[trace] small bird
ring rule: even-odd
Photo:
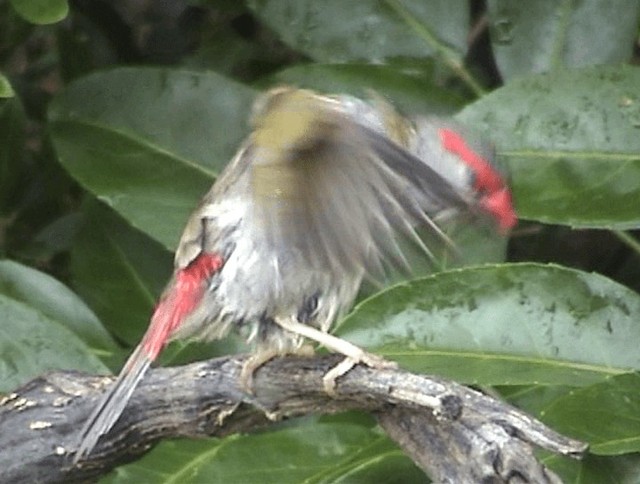
[[[332,323],[350,308],[365,277],[376,281],[391,267],[407,267],[399,241],[408,238],[430,255],[430,250],[415,230],[423,226],[445,240],[438,223],[456,214],[489,215],[504,232],[517,223],[509,189],[487,155],[482,154],[485,145],[474,145],[452,124],[424,117],[406,118],[378,96],[369,102],[347,95],[329,96],[287,86],[270,90],[255,101],[251,121],[252,132],[188,220],[176,251],[174,272],[153,313],[148,330],[84,426],[74,463],[86,456],[117,421],[140,380],[169,341],[177,339],[211,340],[224,337],[231,330],[243,332],[255,350],[242,372],[247,380],[256,368],[272,357],[298,351],[307,337],[347,357],[350,365],[361,362],[375,366],[382,360],[329,333]],[[333,378],[350,369],[343,365]]]

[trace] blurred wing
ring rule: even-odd
[[[254,203],[251,224],[273,249],[284,253],[292,248],[300,252],[312,269],[337,271],[362,272],[378,276],[387,264],[406,266],[397,236],[408,236],[430,254],[429,249],[416,234],[415,227],[425,225],[444,238],[434,220],[443,211],[473,209],[473,201],[465,199],[449,182],[421,160],[396,144],[387,137],[336,112],[332,112],[308,123],[298,143],[290,143],[288,150],[275,153],[263,150],[257,142],[249,149],[253,160],[251,176]]]

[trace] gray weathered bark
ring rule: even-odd
[[[71,464],[79,430],[111,377],[96,377],[73,372],[59,372],[40,377],[0,400],[0,482],[12,483],[29,482],[79,482],[93,480],[119,465],[141,456],[161,438],[219,436],[263,428],[276,419],[357,409],[373,413],[391,438],[435,481],[441,483],[510,482],[556,483],[561,481],[533,457],[533,445],[564,455],[580,458],[586,450],[585,444],[562,436],[512,406],[451,381],[392,369],[374,369],[359,365],[338,380],[335,399],[323,391],[322,375],[341,359],[335,355],[310,358],[290,357],[274,359],[256,371],[252,396],[239,385],[239,375],[245,356],[231,356],[179,367],[154,369],[146,376],[116,426],[103,437],[91,456],[76,467]]]

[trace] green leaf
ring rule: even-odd
[[[583,227],[628,229],[640,226],[640,144],[640,98],[637,87],[640,83],[640,67],[620,66],[557,72],[517,80],[493,92],[463,110],[459,116],[460,120],[490,133],[498,148],[499,156],[509,167],[516,206],[519,216],[526,219]]]
[[[469,12],[466,0],[423,0],[395,1],[362,0],[355,2],[345,2],[341,0],[327,0],[320,2],[309,0],[250,0],[249,5],[259,18],[276,31],[285,43],[321,62],[367,61],[377,63],[399,57],[428,58],[438,51],[459,61],[466,49],[469,20]]]
[[[0,391],[7,392],[45,372],[61,369],[67,370],[74,369],[90,372],[107,372],[106,368],[87,345],[61,321],[56,320],[43,314],[40,310],[4,294],[0,293],[0,320],[4,321],[0,327]]]
[[[590,452],[601,455],[616,455],[640,451],[640,375],[635,373],[612,377],[601,383],[573,390],[565,396],[556,400],[541,416],[548,425],[559,431],[590,443]]]
[[[295,66],[277,73],[273,78],[273,83],[284,83],[301,87],[314,89],[331,94],[338,93],[350,94],[362,98],[369,98],[372,90],[395,103],[408,114],[431,114],[450,115],[461,108],[465,100],[451,91],[443,89],[434,82],[426,81],[424,75],[404,73],[390,66],[361,64],[305,64]]]
[[[104,482],[108,483],[157,481],[194,483],[207,482],[275,483],[368,482],[422,482],[425,476],[398,448],[377,430],[348,423],[321,424],[312,422],[281,430],[247,436],[233,436],[221,440],[166,442],[136,464],[120,468]]]
[[[62,164],[79,183],[121,214],[135,227],[150,235],[169,248],[174,248],[189,214],[210,186],[219,171],[234,153],[246,132],[246,121],[254,94],[250,89],[213,73],[200,73],[162,69],[122,68],[86,77],[74,83],[53,101],[49,112],[50,128],[55,149]]]
[[[550,0],[539,0],[535,2],[524,2],[517,0],[490,0],[487,5],[490,22],[490,29],[493,51],[503,80],[532,73],[540,73],[563,67],[582,67],[601,64],[616,64],[630,60],[637,33],[637,23],[640,12],[640,4],[635,0],[616,0],[605,2],[594,0],[584,0],[579,2]]]
[[[565,484],[638,484],[638,476],[640,476],[640,455],[636,454],[606,458],[598,456],[589,455],[581,461],[555,456],[544,459],[544,464],[548,466],[560,476]]]
[[[449,271],[395,286],[376,295],[358,305],[339,327],[338,335],[370,350],[390,358],[410,370],[440,375],[459,381],[493,385],[540,384],[580,386],[602,381],[605,377],[640,368],[640,354],[637,350],[640,330],[637,320],[640,310],[640,295],[602,276],[549,265],[513,264],[500,266],[489,266]]]
[[[84,206],[84,221],[77,236],[72,252],[71,265],[77,290],[93,308],[114,335],[133,346],[139,341],[146,328],[155,303],[164,285],[168,281],[173,267],[171,254],[158,243],[131,227],[116,214],[101,204],[93,201]]]
[[[15,96],[15,93],[8,79],[4,75],[0,73],[0,98],[10,98]]]
[[[455,243],[455,250],[453,254],[450,247],[445,247],[446,253],[441,260],[443,270],[481,264],[503,262],[506,258],[508,238],[497,233],[494,227],[488,224],[484,226],[481,222],[471,223],[463,219],[455,220],[451,224],[445,223],[443,226],[448,236]],[[420,257],[425,260],[423,252]]]
[[[74,293],[61,283],[50,276],[33,269],[11,261],[0,261],[0,294],[26,305],[50,319],[57,322],[73,332],[98,353],[110,352],[116,349],[115,344],[93,312]]]
[[[528,414],[538,417],[545,411],[559,398],[563,397],[575,388],[571,386],[562,386],[556,385],[552,386],[544,385],[526,385],[522,386],[514,385],[496,388],[502,397],[518,408],[526,409]]]
[[[19,15],[29,22],[36,24],[46,24],[55,23],[63,19],[68,15],[69,7],[66,0],[10,0],[13,7]]]

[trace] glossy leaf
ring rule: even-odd
[[[13,7],[19,15],[29,22],[36,24],[48,24],[57,22],[63,19],[68,15],[69,9],[67,0],[10,0]]]
[[[495,387],[501,396],[515,406],[526,410],[530,414],[539,418],[541,414],[545,411],[560,398],[572,391],[576,387],[555,385],[554,386],[544,385],[510,385],[510,386]]]
[[[340,62],[365,60],[379,63],[395,57],[407,57],[424,58],[443,51],[460,60],[465,49],[469,20],[466,0],[412,0],[408,1],[386,0],[360,0],[356,2],[333,0],[318,2],[307,0],[250,0],[249,5],[259,17],[276,32],[285,43],[319,61],[326,62]]]
[[[114,335],[133,346],[139,341],[147,326],[148,321],[159,294],[169,278],[173,267],[171,254],[158,243],[131,227],[120,217],[109,209],[94,201],[84,206],[84,220],[72,251],[72,268],[76,289],[91,305]]]
[[[106,482],[113,484],[123,482],[158,480],[189,483],[210,482],[275,483],[372,482],[420,482],[425,477],[400,450],[377,430],[345,422],[338,424],[304,424],[282,430],[246,436],[234,436],[219,440],[192,442],[164,443],[138,463],[118,469]]]
[[[544,463],[560,476],[565,484],[638,484],[638,476],[640,476],[640,455],[636,454],[606,458],[599,456],[589,455],[582,461],[554,456],[544,459]]]
[[[80,338],[60,321],[48,317],[38,309],[0,293],[0,320],[4,321],[0,327],[0,391],[7,392],[48,371],[76,369],[89,372],[104,373],[107,369]]]
[[[497,90],[464,109],[458,118],[489,133],[497,145],[500,158],[508,165],[518,214],[525,219],[583,227],[615,228],[620,229],[640,227],[640,156],[640,99],[637,88],[640,83],[640,67],[620,66],[558,72],[517,80]]]
[[[50,276],[36,270],[11,261],[0,261],[0,294],[26,305],[50,319],[56,321],[74,333],[94,349],[96,353],[102,354],[115,350],[115,344],[95,315],[78,296],[61,283]]]
[[[517,0],[491,0],[487,3],[493,51],[503,80],[534,73],[540,73],[563,67],[580,67],[603,64],[615,64],[628,61],[631,57],[636,34],[640,5],[636,0],[615,0],[607,2],[596,0],[584,0],[580,2],[559,2],[555,0],[538,0],[534,2],[524,2]]]
[[[364,301],[344,320],[337,332],[340,336],[400,363],[403,367],[416,371],[440,375],[460,381],[494,385],[539,384],[579,386],[601,381],[607,376],[640,368],[640,353],[635,349],[640,333],[637,317],[640,312],[640,295],[600,275],[584,273],[560,267],[531,264],[515,264],[462,269],[438,274],[395,286]]]
[[[135,227],[150,235],[169,248],[174,248],[189,214],[210,186],[220,169],[230,159],[244,135],[254,91],[213,73],[200,73],[162,69],[122,68],[86,77],[73,84],[53,101],[49,113],[50,127],[55,148],[62,164],[83,186],[121,214]]]
[[[542,415],[545,422],[561,432],[589,442],[591,453],[602,455],[615,455],[640,451],[640,386],[640,376],[637,372],[609,378],[602,383],[579,389],[575,389],[565,396],[556,400]]]

